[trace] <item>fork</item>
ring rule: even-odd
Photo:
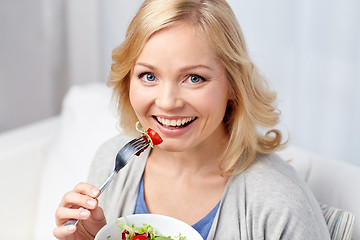
[[[120,150],[117,154],[115,161],[115,166],[113,171],[109,177],[107,178],[103,184],[99,189],[100,191],[99,195],[94,199],[97,199],[101,194],[114,178],[117,173],[122,169],[131,158],[134,154],[138,156],[149,146],[149,142],[146,137],[142,136],[139,137],[134,139],[130,141],[123,147]],[[78,225],[76,224],[80,221],[75,219],[69,219],[65,224],[65,226],[73,224],[74,225]],[[85,208],[81,207],[79,208],[83,209]]]

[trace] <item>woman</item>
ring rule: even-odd
[[[60,239],[93,239],[101,227],[121,216],[137,213],[153,213],[167,215],[181,220],[191,225],[206,239],[329,239],[328,231],[318,204],[308,188],[291,167],[272,153],[281,147],[281,132],[272,128],[278,123],[279,115],[275,105],[275,94],[271,92],[249,57],[240,28],[230,7],[224,0],[150,0],[145,1],[130,25],[124,43],[114,50],[109,85],[113,88],[119,107],[122,128],[130,132],[135,129],[135,124],[138,120],[146,129],[150,127],[158,132],[163,139],[163,143],[135,158],[126,166],[99,199],[99,203],[93,199],[99,194],[98,187],[112,171],[116,153],[130,138],[121,135],[104,144],[95,158],[89,176],[89,183],[81,183],[63,197],[56,214],[57,227],[53,234]],[[81,219],[78,225],[63,226],[69,219]]]

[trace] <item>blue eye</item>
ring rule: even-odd
[[[155,76],[152,74],[146,74],[146,80],[151,81],[155,81]]]
[[[198,83],[204,81],[206,80],[202,77],[197,75],[190,75],[190,79],[191,83]]]
[[[156,78],[154,74],[148,73],[143,73],[138,76],[139,78],[144,80],[147,81],[151,82],[156,80]]]

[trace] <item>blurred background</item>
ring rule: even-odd
[[[263,0],[229,0],[243,30],[251,56],[258,67],[270,82],[273,89],[278,92],[280,108],[282,112],[282,121],[279,127],[286,131],[292,144],[325,156],[360,165],[360,142],[357,138],[360,134],[360,0],[306,0],[298,1],[276,0],[271,1]],[[111,63],[111,50],[122,42],[128,24],[142,2],[138,0],[0,0],[0,134],[59,114],[63,97],[70,87],[74,85],[106,81]]]

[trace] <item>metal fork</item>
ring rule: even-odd
[[[110,183],[118,172],[123,168],[133,155],[140,155],[149,145],[149,143],[146,137],[142,136],[139,137],[134,139],[129,142],[123,147],[120,150],[117,154],[115,161],[115,166],[113,171],[103,184],[99,189],[100,190],[100,194],[95,198],[96,200]],[[65,226],[73,224],[76,225],[80,221],[75,219],[69,219],[65,224]],[[85,209],[82,206],[81,209]]]

